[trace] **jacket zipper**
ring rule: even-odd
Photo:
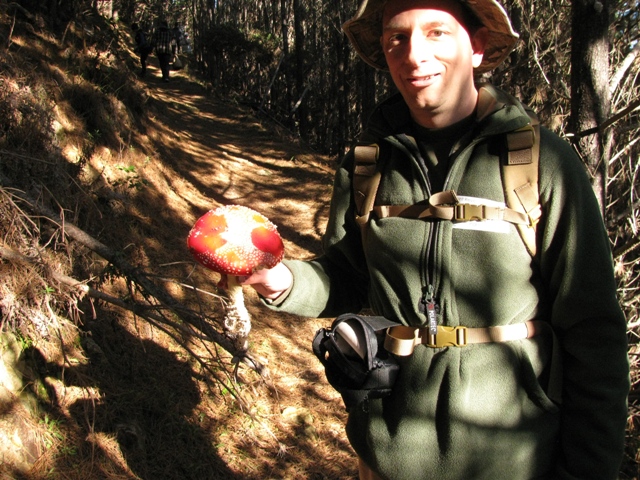
[[[437,317],[440,311],[440,306],[437,301],[435,289],[436,279],[435,248],[436,239],[439,229],[439,222],[434,222],[428,236],[426,248],[426,257],[425,285],[423,295],[420,300],[419,311],[425,315],[430,334],[436,335],[438,322]],[[426,166],[423,166],[425,179],[426,179],[428,195],[432,194]],[[450,180],[451,173],[453,169],[450,168],[445,179],[444,188],[446,188]],[[466,146],[463,151],[473,147],[479,142],[475,141]],[[452,168],[456,158],[463,152],[459,152],[452,161]]]
[[[429,230],[426,245],[424,279],[424,292],[422,296],[419,300],[418,311],[426,316],[429,332],[434,336],[437,332],[437,315],[439,311],[439,307],[435,295],[435,258],[434,254],[435,250],[435,241],[439,227],[438,223],[434,222]],[[422,173],[425,182],[427,198],[432,195],[432,189],[428,174],[428,170],[426,164],[418,147],[413,143],[410,145],[415,148],[415,152],[405,146],[409,154],[417,160],[418,166]]]

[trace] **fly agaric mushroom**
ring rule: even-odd
[[[248,334],[251,328],[251,320],[244,303],[242,287],[237,280],[237,276],[249,275],[261,268],[272,268],[281,261],[284,253],[284,246],[276,226],[261,214],[250,208],[238,205],[229,205],[211,210],[198,219],[189,233],[187,244],[190,252],[200,264],[227,277],[229,303],[227,307],[223,325],[228,336],[232,338],[240,349],[246,350]]]

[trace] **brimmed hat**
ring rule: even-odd
[[[515,45],[519,37],[512,27],[509,19],[503,7],[494,0],[451,0],[458,2],[470,10],[489,31],[487,43],[481,64],[474,70],[478,73],[488,72],[498,66],[508,55]],[[363,0],[355,16],[343,25],[343,29],[357,52],[365,62],[376,68],[384,70],[388,69],[380,41],[382,30],[382,18],[384,7],[388,0]]]

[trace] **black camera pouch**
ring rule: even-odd
[[[341,394],[347,411],[367,399],[380,398],[390,394],[399,370],[399,366],[394,357],[383,348],[384,335],[388,327],[400,325],[381,316],[364,316],[353,314],[343,314],[335,319],[330,328],[319,329],[313,340],[313,351],[324,367],[328,383]]]

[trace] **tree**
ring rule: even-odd
[[[605,204],[611,144],[611,135],[609,130],[602,130],[598,128],[609,118],[611,110],[611,97],[609,87],[609,29],[610,23],[609,18],[610,0],[574,0],[572,4],[571,85],[571,128],[577,136],[576,144],[581,155],[591,174],[593,187],[602,209]]]

